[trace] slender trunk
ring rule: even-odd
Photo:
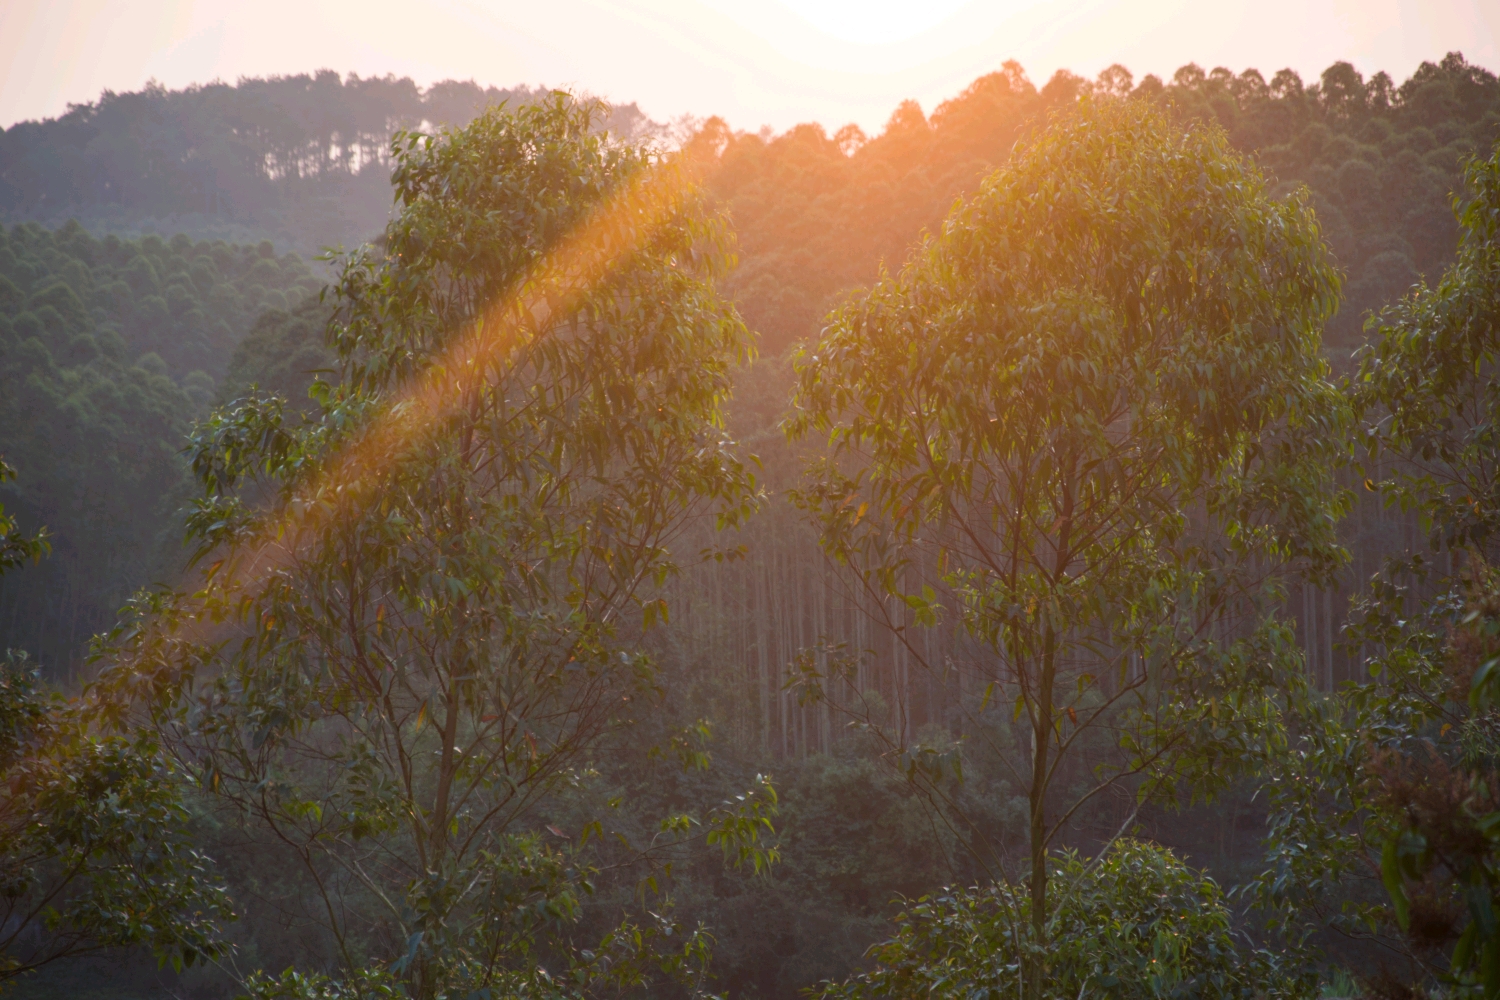
[[[446,708],[442,731],[438,782],[428,826],[431,846],[429,868],[431,873],[440,875],[447,862],[450,797],[459,761],[455,746],[460,711],[457,684],[446,691]],[[434,1000],[437,995],[436,968],[431,956],[425,954],[418,960],[417,969],[416,997],[420,1000]]]
[[[1047,833],[1045,811],[1049,744],[1052,725],[1052,703],[1056,664],[1056,636],[1050,624],[1045,631],[1035,709],[1033,734],[1034,742],[1030,796],[1031,913],[1036,942],[1039,947],[1045,947],[1044,937],[1047,914]],[[1032,981],[1039,987],[1042,981],[1038,970],[1033,970]]]
[[[1335,688],[1334,659],[1333,637],[1335,628],[1334,613],[1334,591],[1337,584],[1333,582],[1324,593],[1325,626],[1324,635],[1324,648],[1326,688],[1331,693]]]
[[[771,571],[768,565],[762,564],[756,568],[756,599],[757,687],[760,711],[759,723],[761,748],[764,752],[770,749],[771,727],[771,706],[769,656],[774,627],[769,598],[773,585],[767,578]]]
[[[827,569],[825,564],[818,576],[814,604],[816,619],[814,637],[819,646],[818,665],[826,694],[831,694],[833,680],[829,673],[829,659],[822,647],[828,636],[828,592]],[[829,753],[831,723],[829,702],[826,697],[813,708],[817,726],[818,752],[824,754]]]
[[[1049,750],[1054,714],[1054,685],[1058,662],[1058,636],[1055,622],[1046,616],[1032,722],[1034,743],[1030,797],[1030,836],[1031,870],[1030,901],[1036,959],[1029,976],[1033,997],[1040,1000],[1045,984],[1044,967],[1047,944],[1046,938],[1048,877],[1047,870],[1048,841],[1045,809],[1048,786]],[[1060,514],[1060,528],[1052,574],[1054,585],[1063,580],[1072,558],[1070,544],[1074,505],[1072,483],[1065,479]]]
[[[773,558],[776,571],[776,616],[777,658],[773,664],[774,680],[777,690],[777,719],[781,748],[781,756],[784,760],[790,756],[789,737],[790,733],[789,708],[789,694],[782,682],[785,665],[789,660],[786,647],[790,639],[789,626],[785,607],[788,597],[785,565],[787,557],[784,552],[776,551]]]

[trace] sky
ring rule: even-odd
[[[571,88],[639,106],[657,120],[720,115],[737,129],[786,128],[806,120],[878,130],[901,100],[914,97],[927,110],[1008,59],[1018,60],[1039,86],[1059,67],[1092,77],[1112,63],[1165,77],[1187,62],[1270,73],[1289,66],[1311,81],[1334,60],[1348,60],[1367,75],[1384,68],[1399,82],[1422,62],[1459,49],[1472,62],[1500,72],[1500,0],[832,0],[267,0],[134,0],[0,0],[0,124],[58,115],[106,90],[137,90],[152,78],[167,86],[331,68],[345,74],[410,76],[422,85],[450,77],[505,87],[523,83]]]

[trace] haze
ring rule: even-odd
[[[1290,0],[1209,4],[1187,0],[1007,0],[1000,2],[853,0],[553,0],[545,4],[473,0],[429,0],[415,16],[412,7],[333,0],[316,3],[270,0],[253,4],[178,0],[150,5],[80,0],[45,3],[23,0],[0,5],[0,123],[55,116],[105,90],[134,91],[153,78],[171,88],[217,79],[304,72],[321,67],[364,75],[407,74],[422,84],[453,77],[502,86],[524,83],[571,87],[639,105],[656,119],[719,114],[737,128],[784,127],[806,120],[879,127],[899,100],[915,97],[928,109],[1006,59],[1018,59],[1038,84],[1060,67],[1091,76],[1112,62],[1166,77],[1185,62],[1270,71],[1289,66],[1312,79],[1334,60],[1346,59],[1367,75],[1381,69],[1402,80],[1422,61],[1456,49],[1481,66],[1500,67],[1500,5],[1472,0],[1340,0],[1311,6]]]

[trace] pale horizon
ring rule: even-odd
[[[556,0],[546,8],[475,0],[430,0],[416,19],[394,5],[269,0],[254,7],[196,0],[173,0],[152,7],[86,0],[44,4],[26,0],[0,8],[0,124],[60,116],[70,104],[96,101],[102,91],[137,91],[152,79],[172,89],[214,81],[330,70],[364,76],[409,76],[422,87],[446,78],[504,87],[545,85],[583,91],[640,108],[657,121],[720,115],[736,129],[781,131],[806,120],[878,130],[901,99],[916,99],[927,112],[977,77],[1014,58],[1039,86],[1061,67],[1091,78],[1111,63],[1165,79],[1188,62],[1270,74],[1289,66],[1310,82],[1335,61],[1348,61],[1367,76],[1382,69],[1401,82],[1423,62],[1456,50],[1490,71],[1500,69],[1500,4],[1383,0],[1306,5],[1279,0],[1209,6],[1176,0],[1013,0],[1009,2],[793,0],[735,4],[726,0]]]

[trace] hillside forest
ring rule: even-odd
[[[1091,81],[1063,71],[1038,88],[1011,62],[932,110],[904,102],[875,136],[852,126],[738,133],[718,118],[662,123],[582,94],[318,74],[114,95],[0,134],[0,988],[19,997],[481,998],[706,997],[1443,997],[1500,995],[1500,600],[1496,350],[1500,348],[1500,78],[1452,53],[1400,82],[1338,62],[1316,79],[1187,65],[1166,81],[1113,65]]]

